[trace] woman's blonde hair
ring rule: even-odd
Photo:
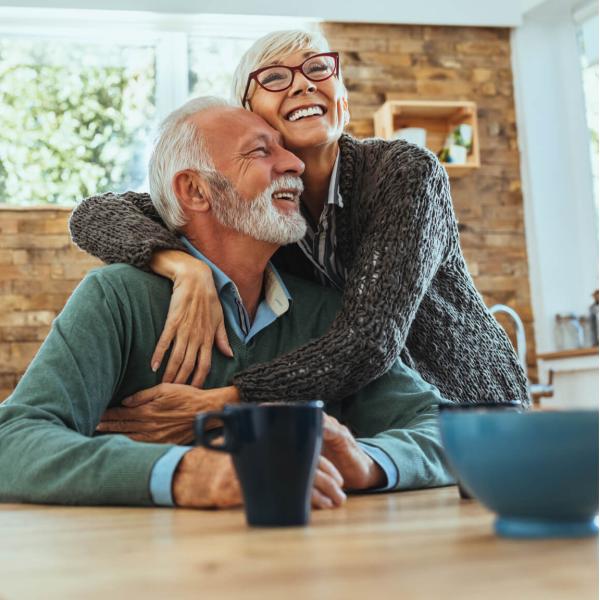
[[[242,106],[242,100],[249,74],[257,69],[270,64],[277,59],[282,59],[299,51],[310,49],[319,52],[329,52],[330,48],[326,39],[320,31],[298,30],[285,30],[270,33],[257,40],[243,55],[233,75],[232,90],[232,102],[237,105]],[[248,96],[251,96],[254,89],[251,84]]]

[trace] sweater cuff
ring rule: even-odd
[[[362,450],[383,470],[386,477],[386,482],[383,486],[376,488],[371,488],[360,491],[365,492],[378,492],[387,491],[395,489],[398,484],[399,478],[398,470],[395,464],[391,458],[385,451],[378,447],[369,445],[363,441],[357,440],[357,443]]]

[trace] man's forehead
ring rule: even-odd
[[[281,144],[281,134],[269,125],[260,117],[251,112],[241,108],[231,107],[215,107],[212,109],[208,109],[197,115],[196,121],[208,143],[231,144],[239,147],[261,138]]]

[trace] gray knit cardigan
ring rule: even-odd
[[[446,171],[431,152],[402,141],[358,140],[344,134],[340,140],[340,188],[345,207],[336,213],[337,248],[348,271],[341,310],[326,335],[272,361],[237,373],[233,381],[245,401],[301,401],[313,399],[340,400],[385,373],[398,355],[451,400],[459,403],[514,401],[528,402],[526,379],[508,337],[485,306],[466,267],[459,244],[459,238]],[[186,250],[177,238],[165,228],[148,195],[129,192],[121,195],[107,194],[86,199],[74,210],[69,224],[73,241],[81,248],[108,263],[124,262],[147,270],[153,252],[164,248]],[[273,260],[278,267],[308,278],[315,278],[311,267],[295,244],[280,249]]]

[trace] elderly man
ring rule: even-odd
[[[140,442],[118,434],[95,435],[102,415],[108,407],[113,420],[140,417],[165,428],[166,438],[190,442],[193,414],[239,401],[236,389],[228,384],[237,371],[290,350],[323,333],[340,307],[337,293],[277,273],[268,261],[278,247],[302,238],[306,225],[298,211],[303,163],[280,145],[278,134],[252,112],[230,107],[218,99],[204,98],[190,101],[166,120],[149,166],[154,203],[165,221],[178,229],[194,255],[211,267],[223,307],[235,356],[227,358],[215,350],[205,390],[166,384],[154,388],[152,402],[144,406],[144,391],[160,382],[163,374],[146,368],[167,316],[171,290],[168,280],[119,264],[90,272],[74,292],[12,396],[0,406],[0,500],[74,504],[174,505],[195,507],[230,506],[242,501],[229,457],[185,445]],[[439,392],[398,361],[388,373],[340,404],[327,406],[324,450],[313,494],[313,505],[323,507],[338,505],[346,499],[342,489],[363,490],[401,489],[452,483],[442,455],[436,421]]]

